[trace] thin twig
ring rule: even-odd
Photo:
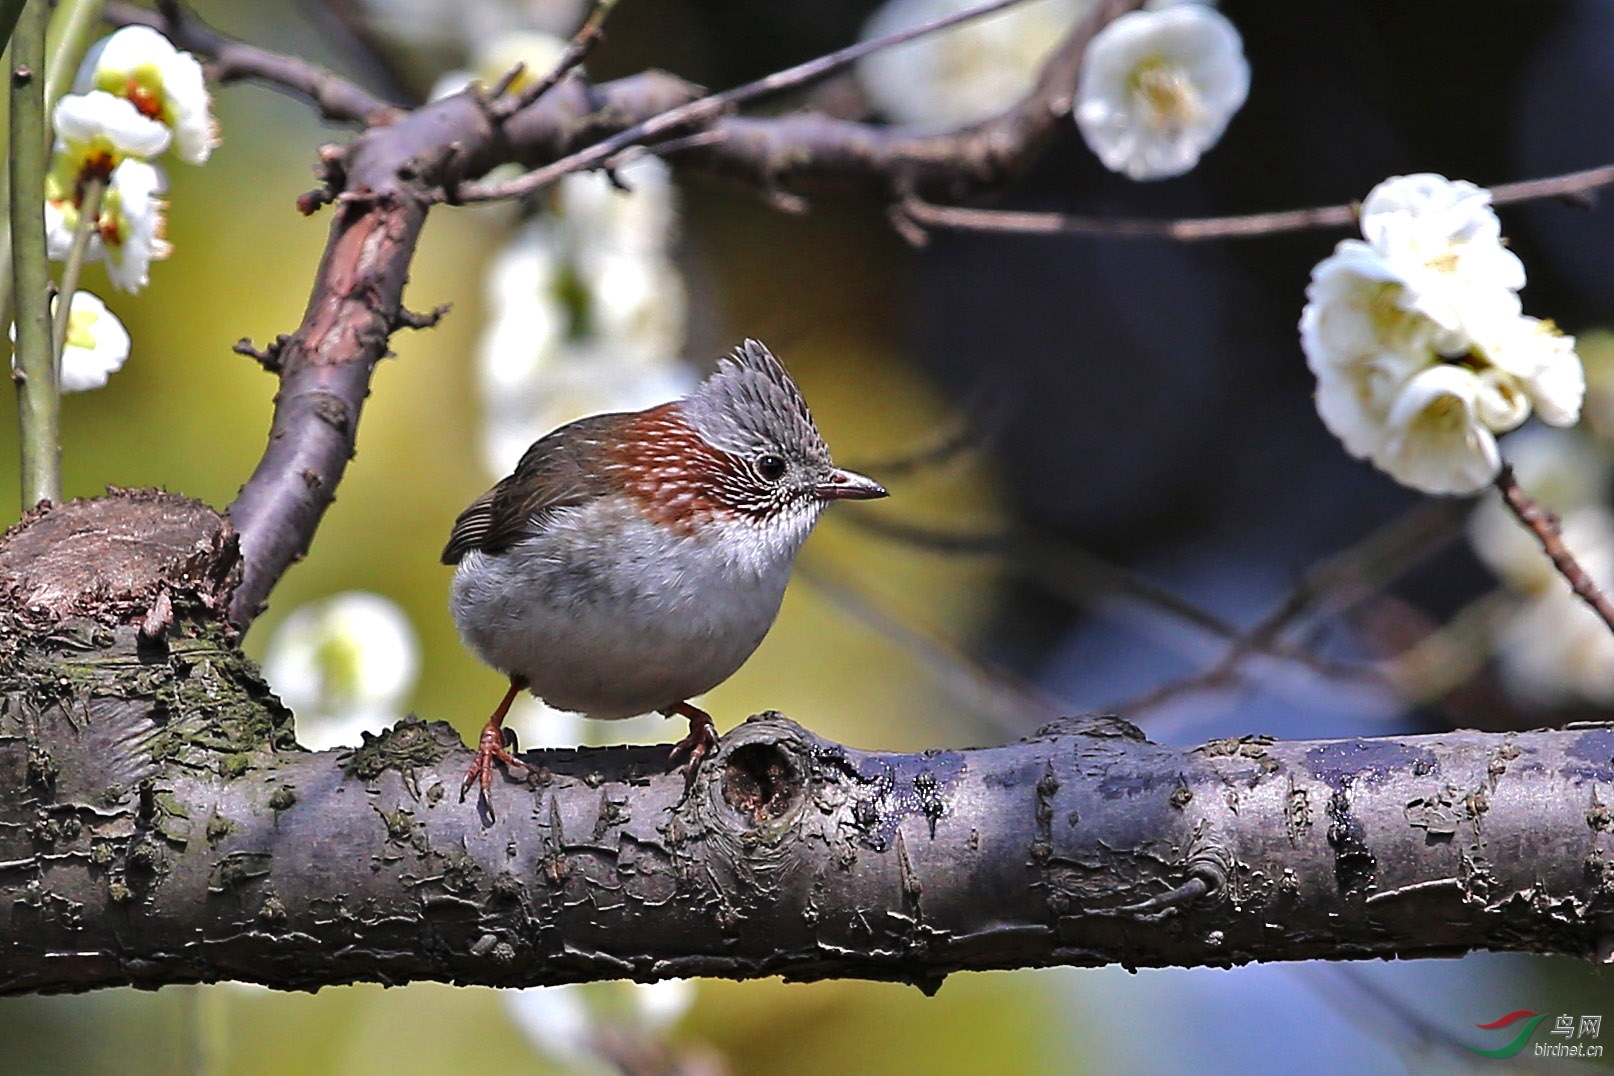
[[[1338,678],[1361,675],[1362,667],[1329,661],[1275,640],[1251,640],[1234,624],[1131,571],[1089,553],[1067,540],[1019,528],[997,533],[964,533],[943,531],[873,513],[849,513],[841,518],[847,525],[921,549],[946,554],[1001,556],[1030,583],[1078,608],[1090,610],[1134,628],[1142,628],[1134,607],[1236,645],[1242,644],[1271,657],[1304,665],[1323,677]]]
[[[1588,604],[1610,629],[1614,632],[1614,605],[1592,579],[1564,544],[1558,516],[1545,508],[1518,485],[1511,466],[1505,464],[1494,483],[1506,505],[1526,528],[1533,533],[1559,573],[1570,585],[1575,594]]]
[[[933,204],[914,197],[904,200],[898,209],[902,216],[923,228],[1049,235],[1083,235],[1171,239],[1184,242],[1257,236],[1310,228],[1348,226],[1356,223],[1356,205],[1347,205],[1227,217],[1175,219],[1121,218],[1092,217],[1051,212],[976,209]]]
[[[46,249],[44,180],[48,159],[45,135],[45,51],[49,5],[47,0],[30,0],[13,34],[10,109],[10,213],[16,335],[14,358],[20,428],[21,500],[25,511],[42,500],[60,501],[59,397],[51,349],[50,276]]]
[[[985,447],[995,434],[1001,415],[989,411],[977,401],[967,406],[935,436],[928,441],[909,448],[899,454],[883,458],[855,460],[847,465],[854,471],[878,475],[882,481],[894,478],[926,473],[959,457]]]
[[[84,183],[79,208],[79,217],[63,267],[61,283],[56,296],[52,335],[52,352],[54,368],[59,382],[64,351],[69,334],[72,300],[76,292],[91,237],[95,234],[107,181],[99,178],[91,178]]]
[[[911,222],[926,228],[1048,235],[1087,235],[1138,238],[1163,238],[1183,242],[1264,236],[1318,228],[1354,226],[1359,208],[1358,203],[1284,211],[1218,217],[1173,219],[1111,218],[1044,212],[978,209],[939,205],[912,196],[901,203],[897,211]],[[1492,203],[1498,205],[1581,194],[1614,184],[1614,164],[1555,176],[1500,185],[1491,188]]]
[[[1218,660],[1200,672],[1164,684],[1140,696],[1106,708],[1131,718],[1187,694],[1224,687],[1238,679],[1242,665],[1254,654],[1272,653],[1282,645],[1282,635],[1303,617],[1342,612],[1385,585],[1454,538],[1473,507],[1470,501],[1428,501],[1390,522],[1350,548],[1312,567],[1279,605],[1251,629],[1241,634]]]
[[[819,560],[807,559],[799,563],[795,574],[841,610],[902,650],[935,677],[934,683],[968,710],[988,721],[998,732],[1018,736],[1060,714],[1062,705],[1009,671],[970,655],[957,645],[902,620],[867,597],[844,576]]]
[[[570,72],[581,65],[603,37],[604,22],[616,5],[617,0],[595,0],[584,22],[568,43],[560,58],[549,73],[519,93],[500,98],[490,110],[495,120],[502,120],[534,103],[561,81]]]
[[[324,119],[375,126],[395,121],[403,110],[326,69],[296,57],[276,53],[239,42],[207,27],[193,13],[176,23],[159,13],[130,3],[114,2],[107,4],[107,21],[115,26],[144,25],[164,32],[177,46],[209,59],[209,73],[221,83],[249,79],[288,90],[313,102]]]
[[[992,0],[986,4],[931,21],[920,26],[861,42],[731,89],[706,96],[653,117],[579,151],[509,181],[464,184],[449,198],[456,204],[519,198],[550,184],[563,175],[596,166],[629,145],[652,140],[662,134],[715,118],[744,102],[815,80],[877,51],[888,48],[1006,9],[1022,0]]]

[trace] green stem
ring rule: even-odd
[[[65,92],[75,74],[79,63],[89,46],[92,35],[100,29],[107,0],[60,0],[51,17],[47,40],[49,53],[45,82],[47,115]],[[0,324],[9,323],[12,293],[12,261],[9,218],[0,213]],[[0,205],[8,201],[9,179],[6,170],[0,168]],[[19,0],[0,0],[4,3],[16,2],[21,7]]]
[[[53,366],[59,383],[62,359],[68,336],[72,301],[77,288],[90,238],[96,231],[101,206],[107,183],[104,179],[94,178],[85,182],[79,209],[79,219],[64,264],[61,282],[57,294],[52,337]]]
[[[67,90],[91,41],[91,37],[101,29],[106,0],[61,0],[52,16],[49,31],[49,59],[46,78],[47,107],[52,107]]]
[[[10,108],[10,211],[17,341],[14,358],[19,405],[22,509],[26,510],[45,498],[55,502],[61,500],[59,422],[59,399],[51,347],[50,278],[45,239],[45,174],[48,161],[45,115],[44,72],[49,0],[29,0],[13,34]]]

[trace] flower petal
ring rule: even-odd
[[[1475,373],[1459,366],[1441,364],[1422,371],[1407,382],[1387,416],[1387,437],[1374,463],[1404,485],[1432,494],[1471,494],[1485,488],[1499,473],[1501,461],[1494,435],[1478,418],[1478,399],[1484,389]]]

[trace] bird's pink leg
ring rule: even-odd
[[[675,763],[688,755],[691,775],[702,759],[713,752],[719,744],[719,737],[712,718],[704,711],[686,702],[681,702],[660,711],[667,716],[684,716],[690,723],[689,733],[673,747],[669,757]]]
[[[532,767],[514,756],[505,745],[503,722],[517,694],[526,687],[526,681],[512,675],[508,691],[481,731],[476,755],[463,783],[460,797],[462,802],[473,784],[480,784],[482,795],[491,812],[491,800],[490,795],[495,762],[501,763],[507,768],[516,767],[531,772]]]

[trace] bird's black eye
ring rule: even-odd
[[[757,469],[762,478],[768,481],[775,481],[782,477],[786,469],[786,463],[781,457],[771,454],[764,454],[757,461]]]

